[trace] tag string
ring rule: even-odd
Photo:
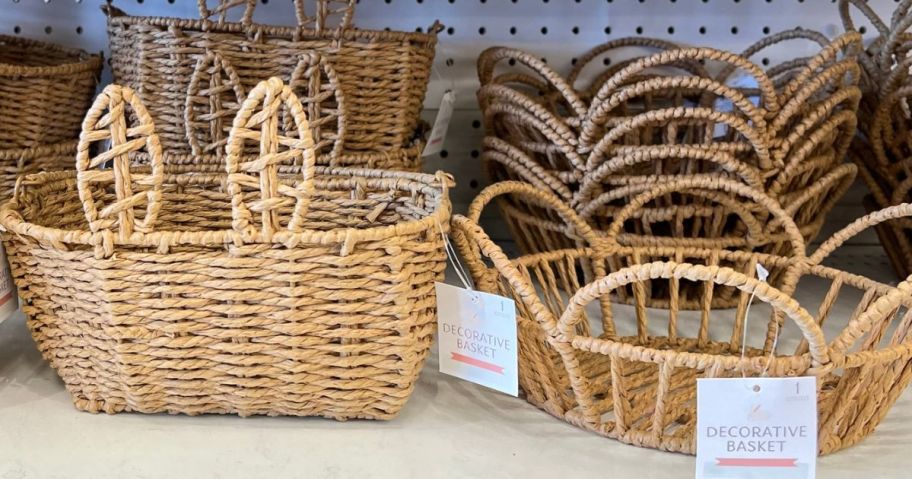
[[[745,310],[743,332],[740,359],[743,361],[746,357],[746,347],[748,334],[749,318],[749,313],[751,305],[757,293],[753,290]],[[775,321],[775,327],[774,340],[771,349],[769,358],[760,374],[761,377],[766,376],[769,370],[770,365],[775,357],[775,352],[779,337],[779,322]],[[747,376],[744,368],[741,368],[742,378],[746,378]],[[765,279],[760,278],[759,270],[757,274],[759,280],[765,282]],[[760,266],[758,263],[758,269]]]
[[[469,275],[464,268],[459,259],[456,251],[450,242],[438,219],[435,220],[444,242],[445,252],[459,279],[465,288],[470,291],[474,291],[474,290],[469,281]]]

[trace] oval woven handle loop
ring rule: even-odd
[[[809,351],[815,365],[824,365],[830,361],[828,347],[823,333],[814,318],[789,295],[768,284],[727,267],[698,265],[684,263],[657,262],[629,266],[583,286],[568,302],[568,306],[559,320],[558,329],[566,341],[572,341],[575,335],[574,328],[583,317],[586,306],[593,301],[629,284],[659,279],[684,279],[696,282],[705,282],[710,281],[718,285],[734,287],[747,293],[755,294],[756,298],[768,304],[778,311],[785,313],[798,326],[809,345]],[[594,339],[601,344],[608,345],[616,342]],[[651,348],[643,348],[647,354],[655,350]],[[707,360],[715,356],[706,354]]]
[[[881,18],[870,6],[866,0],[840,0],[838,6],[843,25],[846,31],[853,32],[857,32],[850,10],[850,6],[854,7],[866,17],[875,28],[881,36],[885,37],[889,36],[890,28],[885,24]]]
[[[240,22],[245,25],[251,25],[254,12],[256,8],[257,0],[219,0],[216,6],[211,9],[208,5],[209,1],[205,0],[197,0],[199,14],[201,19],[210,20],[214,16],[218,17],[216,21],[219,24],[224,24],[228,22],[228,12],[239,6],[244,6],[244,10]]]
[[[307,27],[313,24],[313,29],[319,32],[326,30],[330,19],[338,18],[338,28],[343,30],[351,28],[356,0],[315,0],[315,10],[314,15],[308,15],[304,4],[304,0],[294,0],[295,10],[297,20],[300,27]]]
[[[232,226],[244,239],[267,242],[272,240],[274,234],[282,229],[280,221],[280,210],[295,205],[287,227],[289,231],[300,231],[314,187],[315,161],[316,155],[311,131],[302,106],[290,88],[278,78],[274,77],[260,83],[251,91],[234,120],[227,147],[226,161],[228,192],[232,200]],[[278,177],[278,165],[295,163],[303,158],[302,169],[303,181],[294,187],[281,183]],[[295,137],[280,134],[279,128],[281,107],[294,119]],[[259,145],[259,155],[254,158],[244,158],[245,141],[252,141]],[[244,187],[249,191],[259,189],[259,199],[252,201],[245,200]],[[252,213],[260,213],[260,238],[256,237]]]
[[[816,249],[809,259],[810,264],[819,264],[824,260],[835,250],[851,238],[855,236],[864,230],[890,220],[908,217],[912,216],[912,204],[908,203],[904,203],[895,206],[891,206],[864,216],[854,221],[834,234]]]
[[[301,102],[307,116],[315,142],[315,148],[323,164],[337,167],[346,145],[348,117],[347,102],[335,70],[325,56],[314,51],[302,55],[290,78],[289,86]],[[294,131],[294,119],[286,112],[283,118],[283,127],[286,132]],[[328,161],[322,157],[325,152],[329,156]]]
[[[586,106],[569,83],[559,74],[537,57],[517,49],[502,47],[494,47],[485,50],[479,57],[477,64],[477,70],[480,83],[482,87],[493,84],[503,84],[502,78],[493,76],[498,63],[504,60],[509,60],[523,65],[542,76],[542,82],[537,81],[527,82],[532,86],[540,88],[544,85],[549,85],[562,95],[565,101],[576,117],[582,117],[586,112]],[[513,79],[517,76],[506,74],[505,79]]]
[[[626,220],[633,217],[634,213],[649,202],[664,195],[677,192],[684,192],[688,190],[713,190],[740,196],[751,200],[771,213],[774,218],[779,221],[791,244],[794,255],[798,258],[804,258],[806,253],[805,241],[799,229],[792,218],[782,207],[778,202],[768,196],[763,192],[736,181],[723,178],[710,178],[706,177],[692,178],[683,178],[671,180],[658,184],[637,196],[616,215],[607,229],[605,235],[608,241],[614,242],[621,231]]]
[[[209,50],[199,59],[189,82],[185,103],[184,124],[189,145],[194,156],[213,155],[220,157],[224,154],[231,123],[246,95],[237,71],[221,54],[214,50]]]
[[[716,165],[723,170],[738,177],[751,187],[763,190],[765,186],[760,170],[744,162],[737,160],[730,152],[718,151],[693,145],[654,145],[650,146],[620,147],[609,160],[604,162],[584,177],[574,200],[575,205],[584,205],[606,189],[605,181],[614,174],[628,178],[630,174],[625,174],[625,170],[632,169],[636,171],[635,166],[645,163],[653,164],[657,161],[683,159],[690,161],[697,160]],[[645,178],[648,175],[636,175]]]
[[[96,99],[84,118],[76,155],[77,187],[87,222],[92,232],[108,231],[116,225],[121,240],[135,233],[148,233],[152,231],[161,207],[163,169],[161,145],[152,119],[142,102],[131,88],[109,84]],[[130,154],[144,149],[149,156],[152,174],[133,174],[130,170],[131,161]],[[110,141],[108,150],[90,158],[90,149],[93,143]],[[113,197],[96,189],[96,184],[113,185]],[[142,219],[138,222],[134,208],[146,202],[146,208]],[[128,116],[125,110],[129,104],[138,124],[127,125]],[[110,161],[111,169],[97,169]],[[99,212],[99,202],[107,203]]]

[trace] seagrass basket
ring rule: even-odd
[[[62,378],[78,409],[95,412],[267,414],[382,419],[394,418],[409,398],[430,346],[435,328],[434,282],[442,280],[446,262],[441,231],[448,224],[450,209],[445,175],[314,166],[316,153],[303,108],[289,87],[275,77],[253,88],[233,121],[223,173],[171,172],[162,163],[160,142],[152,118],[134,91],[126,87],[108,86],[85,117],[74,171],[41,173],[21,178],[14,198],[0,207],[0,223],[28,326],[41,352]],[[151,168],[133,166],[129,155],[142,150],[151,158]],[[281,135],[281,118],[291,117],[297,136]],[[279,165],[302,164],[296,175],[278,175]],[[90,146],[110,140],[111,148],[91,158]]]
[[[861,38],[854,32],[829,41],[819,33],[797,28],[769,36],[739,55],[707,48],[679,48],[672,44],[650,45],[659,52],[629,59],[597,75],[583,94],[577,93],[578,69],[572,71],[567,80],[533,56],[515,49],[492,48],[479,58],[479,102],[485,114],[486,136],[482,157],[492,181],[515,180],[529,182],[556,194],[601,232],[637,194],[675,178],[732,178],[767,194],[787,207],[807,240],[816,236],[828,212],[851,185],[856,167],[841,164],[854,132],[860,91],[856,85],[860,70],[853,56]],[[629,219],[625,228],[639,244],[672,241],[701,248],[711,244],[735,250],[782,251],[785,247],[780,238],[744,240],[744,224],[735,219],[744,208],[721,195],[670,195],[655,198]],[[513,198],[499,199],[502,213],[522,251],[537,252],[569,246],[553,213]],[[818,54],[772,66],[766,71],[750,59],[774,45],[799,40],[819,47]],[[618,41],[584,56],[587,63],[628,43]],[[524,69],[497,74],[497,64],[506,62]],[[717,296],[715,306],[735,306]],[[762,224],[764,212],[754,215]]]
[[[867,206],[870,211],[912,200],[912,117],[909,110],[909,101],[912,94],[912,77],[909,72],[912,61],[909,53],[912,48],[912,34],[908,31],[912,23],[912,2],[900,2],[888,22],[880,18],[867,3],[855,0],[841,0],[839,6],[845,29],[851,32],[859,31],[852,14],[857,11],[872,27],[872,36],[858,59],[864,71],[861,83],[863,95],[859,116],[859,131],[851,152],[852,159],[859,167],[860,175],[871,192]],[[896,272],[903,277],[912,273],[912,223],[907,219],[899,219],[878,225],[878,234]]]
[[[16,37],[0,35],[0,199],[9,198],[18,175],[70,168],[82,118],[95,92],[102,65],[101,56],[42,42]]]
[[[865,228],[893,218],[912,215],[912,204],[895,206],[857,220],[825,242],[810,257],[805,254],[805,240],[788,214],[760,193],[754,199],[772,206],[771,210],[793,250],[787,256],[678,246],[619,246],[615,224],[605,237],[598,234],[562,200],[522,182],[503,182],[484,189],[469,208],[468,217],[455,215],[451,234],[479,290],[515,299],[517,307],[520,386],[527,401],[571,424],[629,444],[691,454],[695,453],[696,383],[697,378],[817,376],[819,453],[823,455],[852,445],[871,434],[912,379],[912,281],[893,286],[820,264],[834,249]],[[499,195],[520,196],[563,217],[565,233],[577,243],[577,247],[509,258],[489,239],[477,221],[483,207]],[[689,282],[702,286],[702,307],[697,311],[683,311],[673,295],[665,310],[646,308],[646,292],[655,281],[666,282],[673,293]],[[737,309],[713,310],[712,297],[722,289],[737,290]],[[769,284],[754,277],[757,263],[782,277],[778,284]],[[818,294],[820,303],[801,305],[793,298],[805,288]],[[747,191],[735,180],[718,180],[718,186],[734,191]],[[634,297],[629,306],[616,301],[625,294]]]
[[[223,163],[217,158],[204,155],[223,148],[232,119],[248,91],[263,80],[279,76],[302,97],[312,98],[304,104],[314,123],[314,132],[324,165],[379,166],[413,170],[420,166],[421,139],[420,115],[440,25],[435,23],[427,33],[361,30],[353,26],[355,0],[313,0],[313,11],[305,12],[305,0],[294,0],[297,26],[270,26],[253,23],[256,0],[222,0],[212,9],[202,0],[198,2],[200,19],[130,16],[109,4],[106,8],[114,81],[139,91],[157,125],[164,149],[183,159],[190,153],[196,162]],[[229,21],[233,11],[240,15],[239,21]],[[312,93],[304,95],[300,89],[309,88]]]

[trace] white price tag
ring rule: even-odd
[[[517,331],[514,301],[500,296],[470,290],[436,282],[438,317],[438,343],[440,371],[447,374],[518,397],[518,376]]]
[[[696,479],[806,479],[815,477],[817,450],[817,402],[815,377],[795,377],[791,378],[761,378],[697,379],[697,444]]]
[[[0,244],[0,322],[6,319],[14,313],[18,308],[18,297],[16,288],[12,279],[4,247]]]
[[[440,106],[428,141],[422,153],[422,156],[429,156],[439,153],[443,148],[444,142],[453,113],[456,98],[454,90],[447,90],[442,97]]]

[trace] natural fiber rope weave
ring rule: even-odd
[[[820,264],[834,250],[862,230],[888,220],[912,215],[912,204],[898,205],[858,220],[831,237],[808,258],[798,226],[780,211],[776,213],[794,250],[786,256],[683,246],[620,246],[616,225],[604,236],[598,234],[560,198],[527,183],[508,181],[489,186],[473,201],[467,216],[454,216],[452,237],[471,273],[477,289],[515,299],[517,307],[520,386],[529,402],[576,426],[634,445],[691,454],[695,452],[696,378],[816,375],[818,384],[818,449],[822,455],[853,445],[872,433],[912,378],[912,277],[894,287]],[[488,203],[503,195],[518,196],[561,217],[562,232],[580,247],[507,258],[478,225],[479,214]],[[766,337],[750,337],[742,357],[742,337],[747,326],[747,306],[751,295],[770,309]],[[813,314],[792,299],[792,293],[806,277],[830,283],[824,298]],[[672,292],[666,312],[646,308],[650,283],[665,282]],[[700,286],[700,311],[687,315],[677,295],[687,284]],[[713,295],[726,290],[736,290],[737,308],[727,313],[712,310]],[[779,287],[754,279],[754,267],[759,263],[783,278]],[[836,317],[832,312],[836,301],[857,305],[850,318]],[[840,326],[835,337],[825,337],[821,325]],[[614,302],[627,296],[634,308],[623,309]],[[737,181],[721,180],[720,186],[737,189]],[[790,338],[794,352],[782,353],[787,345]],[[634,202],[648,202],[648,192]],[[754,305],[752,321],[756,321],[758,304]]]
[[[94,412],[138,412],[264,414],[386,419],[396,416],[410,395],[431,343],[435,324],[434,282],[442,280],[446,259],[439,225],[448,225],[447,176],[313,166],[317,155],[303,107],[289,87],[275,77],[255,87],[241,106],[228,135],[225,173],[173,172],[162,165],[162,148],[151,116],[131,88],[107,86],[87,115],[76,157],[77,171],[42,173],[21,178],[15,198],[0,207],[0,225],[28,325],[41,352],[63,379],[78,408]],[[110,149],[93,157],[89,146],[110,140]],[[142,150],[152,167],[136,167],[132,157]],[[293,164],[296,175],[279,173]],[[294,135],[281,126],[289,118]]]
[[[301,99],[312,121],[321,163],[332,167],[350,163],[354,166],[387,165],[395,169],[412,170],[420,169],[420,149],[414,145],[421,142],[420,114],[432,64],[439,23],[424,33],[364,31],[351,26],[355,0],[314,0],[315,12],[305,12],[305,0],[295,0],[298,27],[263,26],[252,22],[256,0],[221,0],[215,9],[207,8],[205,0],[199,2],[200,20],[130,16],[110,5],[106,6],[114,82],[129,86],[141,94],[158,129],[164,149],[174,154],[192,153],[199,163],[224,163],[210,154],[222,153],[231,122],[248,91],[260,82],[274,76],[284,79]],[[243,9],[239,23],[227,21],[227,13]]]
[[[888,22],[882,19],[864,2],[856,0],[841,0],[839,6],[845,29],[850,32],[858,31],[851,13],[858,12],[873,26],[872,37],[859,58],[863,71],[861,84],[863,95],[859,116],[859,134],[856,138],[850,156],[859,167],[860,175],[872,193],[865,201],[869,211],[911,201],[912,173],[912,117],[909,110],[909,100],[912,95],[912,76],[909,71],[912,65],[910,28],[912,24],[912,1],[904,0],[898,4]],[[878,234],[896,272],[902,276],[912,275],[912,224],[907,219],[878,225]]]
[[[555,193],[600,231],[637,195],[676,178],[732,178],[772,197],[787,210],[807,240],[817,235],[827,213],[847,190],[855,175],[855,167],[841,164],[854,132],[860,92],[856,86],[859,68],[853,56],[860,43],[858,34],[847,34],[830,42],[820,33],[796,29],[769,36],[739,55],[707,48],[684,48],[654,39],[621,39],[596,48],[579,59],[566,80],[534,55],[500,46],[485,51],[477,61],[481,88],[478,93],[487,131],[482,158],[493,181],[520,180]],[[779,236],[745,236],[746,229],[762,227],[769,219],[768,211],[722,193],[684,195],[671,191],[645,205],[627,220],[625,244],[670,243],[696,247],[712,243],[724,248],[779,253],[784,247]],[[518,245],[526,252],[541,252],[572,245],[560,233],[560,221],[552,213],[514,199],[499,199],[502,212]],[[821,46],[818,55],[763,69],[749,59],[775,43],[801,40]],[[626,60],[597,74],[589,86],[578,86],[582,71],[603,55],[628,47],[644,47],[656,52]],[[755,83],[753,87],[728,83],[737,71]],[[498,64],[507,62],[525,69],[496,73]],[[657,293],[646,302],[654,305],[667,300]],[[716,306],[735,306],[733,302],[716,297]],[[701,293],[686,291],[687,303],[699,307],[691,300]],[[722,68],[716,76],[706,72],[710,65]]]
[[[0,35],[0,198],[9,198],[18,175],[62,169],[72,166],[72,157],[83,114],[89,105],[99,79],[102,62],[100,55],[92,55],[80,50],[68,49],[52,44],[15,37]]]

